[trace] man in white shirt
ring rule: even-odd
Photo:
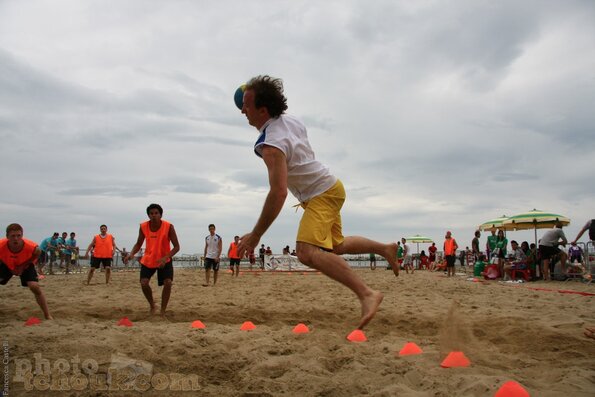
[[[562,225],[560,222],[556,222],[555,228],[546,231],[539,242],[539,252],[543,261],[542,264],[544,281],[549,280],[551,281],[550,270],[550,261],[555,256],[559,254],[563,273],[566,271],[566,265],[567,255],[565,251],[558,248],[559,245],[565,246],[567,242],[566,237],[562,229]]]
[[[204,258],[205,274],[205,284],[202,286],[209,286],[211,269],[213,272],[213,287],[217,281],[221,254],[222,250],[222,240],[220,236],[214,232],[216,229],[214,224],[208,225],[209,233],[205,238]]]
[[[405,270],[408,275],[409,271],[410,269],[412,274],[414,273],[414,269],[412,257],[412,252],[410,244],[407,243],[405,238],[402,238],[403,254],[403,265]]]
[[[383,298],[383,293],[372,289],[354,272],[340,255],[372,253],[384,256],[392,266],[394,273],[398,275],[399,268],[396,262],[397,244],[384,244],[361,237],[343,237],[340,211],[346,197],[342,182],[329,172],[328,168],[317,160],[309,143],[305,126],[296,118],[284,114],[287,107],[281,80],[267,76],[259,76],[250,80],[245,86],[242,103],[236,103],[247,117],[249,124],[258,129],[260,134],[254,146],[255,153],[262,158],[267,167],[270,189],[258,220],[252,231],[242,236],[238,249],[240,256],[256,247],[263,235],[277,217],[284,205],[288,190],[299,200],[304,211],[298,231],[296,248],[298,259],[303,263],[318,270],[349,288],[357,295],[361,305],[361,317],[358,328],[363,328],[375,315]]]

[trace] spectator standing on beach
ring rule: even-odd
[[[450,277],[455,275],[455,270],[456,252],[458,248],[458,244],[454,238],[452,238],[452,234],[450,231],[446,231],[445,240],[443,245],[443,249],[445,257],[447,264],[447,276]]]
[[[265,257],[266,249],[264,244],[261,244],[261,248],[260,246],[259,251],[260,269],[264,269]]]
[[[412,274],[414,273],[414,269],[412,257],[412,252],[410,244],[408,244],[406,239],[402,238],[401,240],[403,249],[403,265],[405,270],[408,275],[410,269]]]
[[[491,259],[494,254],[494,253],[496,246],[497,239],[496,232],[495,230],[491,230],[491,235],[487,237],[486,248],[488,261]]]
[[[73,232],[70,233],[70,238],[66,239],[64,244],[64,248],[63,252],[66,263],[66,268],[65,270],[66,274],[69,274],[72,263],[73,254],[75,255],[78,251],[77,242],[75,238],[76,234]]]
[[[542,263],[542,270],[544,278],[544,281],[551,281],[550,268],[550,262],[554,256],[559,255],[561,263],[562,271],[566,272],[566,266],[567,254],[559,248],[560,245],[565,246],[567,242],[567,240],[562,228],[563,227],[561,222],[556,222],[555,227],[545,232],[539,243],[539,253],[543,262]]]
[[[578,241],[587,230],[589,231],[588,235],[590,241],[595,241],[595,219],[594,219],[587,221],[587,222],[579,232],[573,242],[577,244]]]
[[[49,243],[48,247],[49,257],[49,274],[52,275],[54,274],[53,267],[56,263],[57,260],[60,247],[59,248],[60,237],[58,232],[55,232],[52,237],[52,238]]]
[[[222,251],[222,240],[220,236],[215,233],[216,228],[214,224],[209,224],[208,229],[210,234],[205,237],[204,259],[205,273],[205,287],[210,285],[210,277],[211,269],[213,272],[213,285],[214,287],[217,281],[220,262],[220,258]]]
[[[230,261],[230,268],[232,271],[232,276],[239,276],[239,272],[241,257],[239,256],[237,248],[239,243],[239,236],[234,236],[234,241],[230,243],[228,250],[227,255]]]
[[[58,240],[59,254],[60,261],[59,266],[60,270],[65,268],[64,262],[65,263],[66,258],[66,254],[65,253],[66,249],[65,245],[68,238],[68,234],[67,232],[63,232],[61,236]]]
[[[254,147],[255,153],[262,158],[267,168],[270,189],[260,216],[252,231],[243,236],[240,243],[240,254],[256,246],[263,235],[277,217],[283,207],[289,189],[300,202],[304,211],[298,231],[296,251],[300,261],[348,287],[356,294],[360,302],[362,315],[358,327],[362,328],[374,317],[383,298],[382,292],[372,289],[354,272],[340,255],[374,253],[384,256],[393,266],[393,270],[397,276],[396,244],[383,244],[361,237],[343,237],[340,212],[345,199],[345,192],[341,181],[329,172],[328,168],[317,160],[309,143],[305,126],[297,119],[284,113],[287,107],[281,80],[265,76],[258,76],[246,83],[241,108],[250,125],[259,130],[259,136]]]
[[[428,249],[429,255],[429,257],[430,267],[432,271],[436,261],[436,256],[437,248],[434,242],[432,242],[432,244]]]
[[[39,274],[42,275],[44,274],[43,270],[44,266],[48,263],[50,256],[50,248],[52,240],[58,238],[58,233],[56,232],[51,236],[46,238],[40,243],[39,247],[41,252],[39,258],[37,265]]]
[[[160,315],[165,316],[166,310],[171,294],[174,272],[172,259],[178,251],[179,252],[180,247],[174,225],[162,219],[163,211],[162,207],[158,204],[153,203],[148,206],[146,210],[149,220],[140,224],[139,233],[137,240],[131,251],[124,259],[125,264],[132,259],[145,243],[145,250],[144,254],[140,260],[140,283],[142,291],[150,306],[150,313],[155,315],[156,307],[153,297],[152,290],[149,283],[152,276],[157,272],[158,286],[163,286]]]
[[[88,258],[91,252],[92,252],[89,271],[87,281],[87,285],[89,285],[94,273],[95,269],[98,269],[101,265],[105,269],[106,277],[106,284],[109,284],[111,273],[111,268],[113,259],[114,251],[119,251],[116,245],[115,239],[113,235],[107,233],[108,227],[105,225],[100,225],[100,234],[95,235],[88,247],[84,258]]]
[[[42,290],[38,283],[38,276],[35,267],[35,263],[40,255],[41,251],[36,243],[27,239],[23,238],[23,229],[19,224],[13,223],[6,228],[6,238],[0,239],[0,285],[6,285],[9,280],[14,276],[20,276],[21,286],[29,288],[33,294],[46,319],[52,319],[48,308],[46,299]]]
[[[376,257],[374,253],[370,253],[369,255],[370,267],[371,270],[375,270],[376,268]]]
[[[508,241],[504,234],[504,230],[498,230],[496,242],[494,250],[494,254],[497,258],[497,264],[500,278],[504,276],[504,261],[506,257],[507,251]]]
[[[253,266],[256,262],[255,253],[254,249],[250,249],[246,254],[248,256],[249,262],[249,269],[252,270],[253,270]]]
[[[479,230],[476,230],[472,242],[471,248],[473,256],[474,262],[478,260],[481,253],[480,248],[480,242],[479,238],[481,237],[481,234]]]

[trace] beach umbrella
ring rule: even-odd
[[[503,214],[502,216],[485,222],[478,226],[478,229],[482,231],[495,231],[499,229],[504,230],[513,230],[514,226],[511,224],[504,224],[504,222],[510,218]]]
[[[512,229],[517,230],[527,230],[534,229],[535,233],[535,243],[537,246],[537,229],[553,228],[557,222],[561,222],[563,226],[567,226],[570,222],[570,219],[562,215],[542,211],[534,209],[530,211],[512,216],[503,222],[503,225],[513,225]]]
[[[416,243],[417,245],[417,252],[419,255],[419,244],[422,243],[430,243],[435,242],[431,238],[417,234],[416,235],[404,238],[408,241],[406,242]]]

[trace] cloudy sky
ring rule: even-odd
[[[0,9],[0,224],[22,223],[27,237],[38,241],[56,231],[77,231],[80,246],[86,246],[103,222],[108,224],[120,247],[132,247],[148,203],[159,202],[178,231],[183,253],[202,252],[208,223],[215,223],[226,245],[236,235],[251,231],[268,189],[265,166],[251,148],[258,135],[232,103],[236,87],[258,73],[284,78],[289,111],[304,121],[317,156],[345,183],[348,196],[343,212],[344,232],[389,241],[420,232],[440,241],[449,228],[462,246],[469,244],[477,224],[504,214],[511,215],[536,208],[566,215],[573,220],[566,233],[573,238],[586,220],[595,217],[593,170],[595,166],[595,3],[591,1],[394,1],[277,1],[25,1],[1,0]],[[293,247],[299,216],[291,206],[298,201],[290,196],[281,215],[261,241],[277,252],[287,243]],[[514,231],[511,238],[532,239],[532,233]]]

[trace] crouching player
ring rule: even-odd
[[[156,307],[153,297],[152,290],[149,284],[151,278],[157,271],[158,286],[163,286],[161,305],[161,315],[164,317],[170,296],[173,279],[173,271],[172,258],[180,249],[178,239],[173,224],[162,219],[163,210],[161,206],[157,204],[150,204],[146,210],[149,220],[141,224],[137,241],[129,254],[124,259],[124,263],[127,264],[141,248],[145,241],[145,252],[141,260],[140,282],[143,293],[150,305],[150,313],[155,315]],[[173,249],[169,244],[173,244]]]
[[[23,229],[19,224],[13,223],[8,226],[6,230],[6,238],[0,239],[0,285],[5,285],[13,276],[20,276],[22,286],[28,286],[35,296],[38,304],[42,310],[46,319],[53,319],[49,312],[46,300],[42,290],[38,283],[38,277],[35,268],[36,263],[41,251],[37,244],[29,240],[23,238]]]

